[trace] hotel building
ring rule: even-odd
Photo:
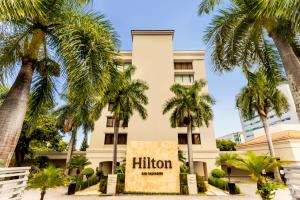
[[[135,113],[129,122],[128,127],[120,129],[118,141],[117,161],[121,164],[126,157],[126,146],[129,141],[175,141],[179,148],[186,156],[187,150],[187,128],[183,127],[171,128],[169,120],[170,113],[163,115],[162,110],[163,106],[168,99],[173,96],[170,90],[171,85],[178,83],[185,85],[191,85],[195,80],[206,79],[204,51],[178,51],[173,49],[173,43],[174,31],[170,30],[132,30],[132,51],[120,51],[121,58],[126,63],[136,66],[136,72],[133,78],[146,81],[149,87],[146,93],[150,102],[146,107],[148,114],[148,118],[144,121]],[[98,167],[103,170],[104,174],[110,174],[113,154],[113,120],[109,104],[102,112],[101,118],[96,122],[94,131],[92,132],[90,146],[86,153],[87,158],[91,161],[94,168]],[[218,155],[219,150],[216,148],[216,144],[212,122],[209,127],[196,127],[193,131],[193,156],[196,173],[207,178],[208,174],[215,166],[215,159]],[[208,87],[206,87],[204,92],[208,92]]]
[[[242,132],[236,132],[228,134],[227,134],[217,138],[219,140],[230,140],[236,143],[236,144],[240,144],[244,142],[245,142],[244,135]]]

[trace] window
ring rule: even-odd
[[[178,134],[178,144],[185,144],[189,143],[187,141],[187,134],[183,133],[184,134]],[[196,134],[192,134],[192,144],[201,144],[201,138],[199,133],[194,133]]]
[[[114,105],[113,102],[109,102],[108,107],[108,111],[112,111],[113,105]]]
[[[114,121],[113,117],[107,117],[107,121],[106,126],[109,127],[113,127]]]
[[[110,116],[111,117],[107,117],[107,120],[106,127],[114,127],[114,118]],[[123,124],[122,120],[121,119],[119,126],[120,128]],[[125,124],[125,127],[128,127],[128,124]]]
[[[114,142],[114,134],[112,133],[106,133],[105,136],[105,145],[112,145]],[[119,133],[118,136],[118,144],[121,145],[126,145],[127,143],[127,134],[123,133]]]
[[[194,75],[192,74],[176,74],[175,77],[175,83],[177,83],[185,85],[189,85],[193,84],[194,80]]]
[[[192,63],[174,63],[174,69],[177,70],[192,70],[193,68],[193,67]]]

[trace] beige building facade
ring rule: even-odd
[[[173,43],[174,31],[169,30],[151,31],[146,31],[134,30],[132,33],[132,51],[124,51],[120,52],[121,58],[126,63],[134,65],[136,68],[135,79],[140,79],[148,83],[149,89],[146,93],[150,103],[146,106],[148,114],[147,120],[142,120],[137,113],[131,118],[127,128],[120,128],[120,132],[118,142],[117,160],[121,163],[126,159],[126,153],[127,143],[131,141],[176,141],[178,148],[186,154],[187,150],[187,132],[186,127],[171,128],[169,120],[170,114],[163,115],[162,110],[163,106],[168,99],[174,95],[170,91],[171,84],[178,83],[186,85],[192,84],[195,80],[206,79],[205,62],[204,57],[206,52],[202,51],[173,51]],[[110,105],[107,105],[102,114],[101,118],[96,122],[94,131],[91,136],[91,140],[89,148],[86,153],[94,168],[98,167],[103,170],[104,174],[111,174],[111,163],[113,155],[113,123],[112,114],[110,111]],[[201,127],[193,129],[193,153],[196,173],[207,177],[209,172],[215,167],[215,159],[218,155],[219,150],[216,147],[214,132],[212,122],[209,127]],[[208,88],[205,88],[205,92],[208,92]]]

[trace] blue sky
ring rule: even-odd
[[[135,29],[175,29],[174,45],[174,49],[179,50],[208,50],[202,39],[206,29],[213,15],[197,16],[197,10],[200,0],[126,0],[95,0],[92,8],[104,14],[110,21],[120,37],[122,50],[131,50],[131,39],[130,30]],[[227,73],[221,75],[214,72],[210,60],[209,52],[207,52],[206,59],[206,65],[210,94],[214,96],[217,102],[214,108],[214,127],[216,136],[220,136],[231,132],[240,131],[241,127],[238,112],[235,107],[235,97],[241,88],[245,85],[245,81],[239,69],[233,72]]]
[[[209,50],[202,40],[206,28],[215,13],[199,17],[197,14],[197,10],[200,0],[113,0],[94,0],[92,9],[104,14],[111,23],[118,34],[121,42],[121,50],[131,50],[131,35],[130,31],[134,29],[170,29],[175,30],[174,45],[174,49],[179,50]],[[245,85],[245,81],[239,69],[221,75],[214,72],[210,59],[209,51],[207,52],[206,59],[206,66],[208,82],[210,93],[216,100],[216,104],[213,109],[214,111],[214,128],[216,136],[221,136],[232,132],[241,131],[240,121],[238,112],[235,107],[235,97],[243,86]],[[81,146],[82,134],[78,134],[77,147]],[[69,140],[69,135],[64,139]],[[79,133],[83,133],[80,129]]]

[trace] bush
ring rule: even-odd
[[[241,194],[241,193],[240,189],[238,185],[236,185],[234,194]]]
[[[106,194],[107,190],[107,178],[104,178],[100,180],[99,189],[100,192],[104,194]]]
[[[82,174],[86,176],[88,179],[92,176],[94,175],[94,169],[90,168],[85,168],[82,172]]]
[[[198,192],[202,192],[201,193],[208,191],[207,190],[204,180],[204,177],[196,175],[198,176],[196,176],[197,182],[197,188]]]
[[[208,178],[208,183],[220,189],[225,190],[225,188],[227,188],[228,181],[226,181],[222,179],[214,177],[213,178],[212,176]]]
[[[180,174],[180,193],[183,194],[188,194],[188,190],[187,179],[187,174]]]
[[[102,179],[104,175],[103,171],[102,170],[98,170],[97,172],[96,170],[96,175],[100,178],[98,179]]]
[[[188,174],[189,172],[189,167],[184,164],[183,163],[180,167],[180,173],[183,174]]]
[[[48,167],[49,165],[49,158],[46,156],[39,156],[35,158],[33,162],[34,165],[40,169],[43,169]]]
[[[208,183],[220,189],[224,190],[228,190],[228,181],[224,180],[220,178],[212,177],[212,176],[208,178]],[[233,194],[240,194],[241,192],[240,193],[240,189],[237,184],[236,186],[235,184],[235,190]]]
[[[77,182],[76,187],[76,191],[83,190],[91,186],[96,185],[99,181],[99,177],[97,176],[92,176],[92,177],[83,182],[80,182],[82,181]]]
[[[221,169],[217,169],[219,168],[212,170],[211,173],[212,177],[218,178],[222,178],[225,177],[225,172]]]
[[[117,194],[124,193],[125,187],[125,175],[124,173],[120,173],[118,174],[117,175],[117,181],[116,192]]]

